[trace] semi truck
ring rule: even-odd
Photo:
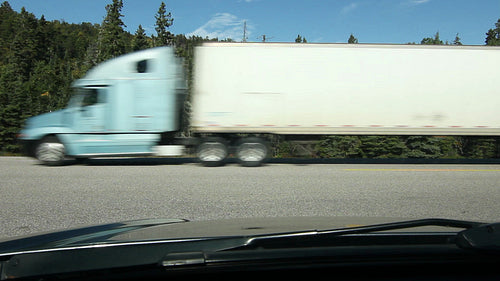
[[[48,165],[58,165],[68,158],[84,158],[118,156],[142,156],[146,155],[173,156],[183,155],[186,148],[193,147],[201,164],[208,166],[219,166],[232,154],[243,166],[259,166],[269,155],[268,137],[279,135],[289,139],[316,139],[328,135],[411,135],[500,136],[500,89],[498,85],[498,67],[500,63],[500,48],[481,46],[441,46],[419,45],[365,44],[231,43],[205,43],[195,49],[189,123],[191,135],[188,139],[178,136],[187,93],[183,64],[171,47],[159,47],[124,55],[97,65],[82,78],[73,83],[74,93],[66,108],[27,119],[19,137],[25,145],[27,153]]]

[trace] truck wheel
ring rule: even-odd
[[[228,149],[225,140],[221,138],[209,138],[202,141],[202,142],[198,147],[197,151],[197,155],[199,160],[203,166],[212,167],[219,166],[223,165],[226,158],[228,154]]]
[[[260,138],[254,137],[249,137],[243,139],[239,141],[236,152],[236,156],[241,165],[247,167],[256,167],[261,165],[268,157],[269,149],[267,142]]]
[[[36,158],[41,162],[46,165],[55,166],[63,164],[65,157],[65,148],[63,144],[54,136],[47,136],[40,141],[36,147],[35,154]]]

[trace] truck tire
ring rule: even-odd
[[[239,162],[242,166],[249,167],[256,167],[261,166],[263,162],[265,162],[268,157],[269,151],[269,147],[266,141],[260,138],[256,137],[248,137],[239,141],[237,147],[236,152],[236,156]]]
[[[56,136],[47,136],[42,139],[37,145],[35,149],[35,156],[42,164],[50,166],[54,166],[63,165],[65,158],[65,149],[64,144],[61,143]]]
[[[197,149],[197,156],[200,162],[204,166],[209,167],[213,167],[220,166],[224,164],[228,153],[228,148],[225,140],[221,138],[208,138],[203,140],[200,144]]]

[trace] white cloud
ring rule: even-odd
[[[430,2],[430,0],[410,0],[409,3],[414,5],[418,5],[423,4]]]
[[[357,3],[350,3],[350,4],[342,8],[341,13],[344,14],[348,13],[352,11],[358,7],[360,5]]]
[[[320,43],[324,41],[324,37],[317,37],[310,41],[308,39],[308,42],[315,43]]]
[[[243,38],[243,32],[245,19],[241,19],[236,16],[229,13],[217,13],[206,23],[187,35],[190,36],[194,35],[204,37],[224,39],[230,38],[236,41],[241,41]],[[247,38],[250,34],[251,25],[247,22]]]

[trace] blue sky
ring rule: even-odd
[[[423,37],[432,37],[438,31],[442,40],[452,42],[458,32],[462,43],[470,45],[484,45],[485,34],[500,19],[500,0],[306,0],[163,0],[174,19],[174,23],[170,30],[176,34],[197,35],[205,37],[231,38],[240,42],[243,37],[243,26],[246,21],[248,41],[260,41],[264,34],[269,42],[293,42],[299,33],[309,42],[326,43],[346,42],[351,32],[362,43],[397,43],[420,42]],[[23,6],[38,17],[43,14],[47,20],[62,20],[72,23],[88,22],[101,23],[106,13],[105,6],[113,0],[8,0],[14,10],[19,11]],[[124,0],[123,19],[127,30],[134,33],[140,23],[148,34],[154,34],[155,15],[162,0]]]

